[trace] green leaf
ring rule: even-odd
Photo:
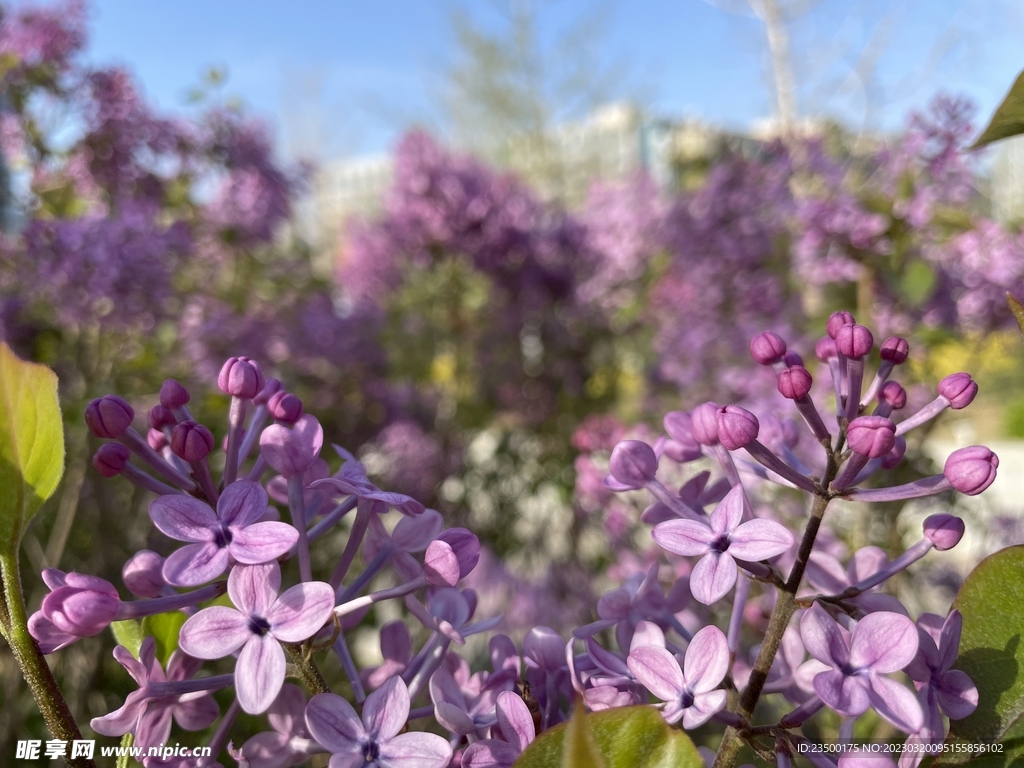
[[[599,764],[592,762],[567,762],[583,756],[588,745],[580,742],[590,739],[590,747],[595,746],[606,768],[703,768],[704,764],[699,752],[686,734],[667,725],[653,706],[633,706],[605,710],[573,717],[568,724],[563,723],[544,732],[521,754],[513,768],[581,768]]]
[[[987,127],[969,149],[976,149],[996,141],[1024,133],[1024,71],[1017,78],[1007,94],[993,115]]]
[[[963,616],[963,629],[956,667],[963,670],[976,684],[979,695],[979,706],[968,718],[952,721],[947,743],[954,745],[967,743],[1002,744],[1003,753],[985,756],[984,762],[970,762],[992,767],[1018,765],[1024,758],[1024,654],[1024,546],[1015,546],[1000,551],[983,560],[966,579],[953,605]],[[965,764],[970,758],[970,754],[954,752],[934,762],[943,766]]]
[[[1006,296],[1009,307],[1017,324],[1020,331],[1024,336],[1024,306],[1011,294],[1007,292]]]
[[[64,462],[64,445],[63,426],[57,392],[57,376],[46,366],[19,360],[5,343],[0,343],[0,546],[10,552],[16,551],[28,524],[39,508],[54,492],[63,474]]]
[[[165,668],[170,655],[177,649],[180,628],[188,618],[182,611],[173,611],[165,613],[144,617],[141,628],[143,637],[152,635],[156,642],[156,657]]]
[[[593,732],[588,723],[583,707],[581,698],[577,696],[572,715],[566,729],[566,733],[564,741],[562,765],[566,768],[607,768],[606,763],[597,746]]]
[[[135,658],[139,658],[140,647],[145,636],[139,621],[132,619],[112,622],[110,626],[112,632],[118,644],[128,649]]]

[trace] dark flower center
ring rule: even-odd
[[[222,526],[214,531],[214,542],[218,548],[223,548],[227,546],[231,543],[233,538],[230,530],[226,526]]]
[[[368,763],[375,763],[379,758],[380,751],[379,746],[375,740],[371,740],[363,745],[363,752],[364,760]]]
[[[725,552],[729,547],[731,542],[728,535],[724,534],[718,538],[718,539],[711,543],[710,548],[712,551],[720,553]]]
[[[692,706],[695,698],[693,693],[688,689],[684,689],[681,694],[680,702],[683,709],[686,709]]]
[[[268,632],[270,628],[269,622],[263,617],[253,615],[249,617],[248,629],[255,635],[262,636]]]

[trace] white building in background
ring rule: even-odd
[[[1018,136],[1003,141],[996,145],[993,159],[991,192],[994,214],[1001,222],[1019,222],[1024,220],[1024,136]]]

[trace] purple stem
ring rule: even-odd
[[[373,503],[369,500],[360,498],[357,504],[356,516],[344,551],[329,582],[337,591],[344,579],[350,566],[359,550],[372,515]]]
[[[123,444],[142,459],[166,479],[188,491],[195,489],[195,483],[188,477],[174,468],[150,447],[148,443],[130,426],[117,440]]]
[[[341,591],[338,602],[343,602],[353,599],[363,590],[391,559],[396,550],[389,546],[384,546],[377,552],[364,569],[348,587]]]
[[[229,426],[225,464],[222,481],[225,487],[235,481],[239,465],[239,452],[246,411],[246,400],[232,395],[229,413]]]
[[[219,494],[213,480],[207,459],[205,458],[200,461],[191,463],[193,476],[198,480],[201,488],[208,499],[210,505],[216,507],[219,498]]]
[[[793,728],[802,725],[805,721],[823,708],[824,704],[818,696],[814,696],[781,718],[779,725],[784,728]]]
[[[861,399],[860,405],[865,408],[876,396],[881,387],[886,382],[894,367],[894,362],[887,360],[882,360],[871,383]]]
[[[845,415],[848,421],[852,421],[859,414],[859,401],[863,382],[864,364],[864,358],[849,358],[847,362],[847,393],[845,407]]]
[[[361,702],[365,700],[366,696],[359,674],[347,645],[343,634],[339,633],[338,637],[334,644],[333,648],[352,687],[357,702]]]
[[[679,516],[703,522],[707,519],[705,515],[697,511],[684,502],[679,497],[668,490],[661,482],[656,479],[652,479],[645,486],[654,498],[664,504]]]
[[[942,475],[937,475],[894,487],[870,489],[851,489],[847,495],[850,500],[865,502],[872,502],[895,501],[929,496],[944,492],[952,488],[950,482]]]
[[[383,590],[350,600],[335,607],[334,612],[339,618],[371,605],[374,603],[398,597],[403,597],[429,585],[426,578],[421,576],[415,580],[391,589]]]
[[[722,445],[719,443],[709,447],[709,450],[721,466],[731,486],[735,487],[740,485],[740,478],[730,452]]]
[[[345,502],[339,504],[308,530],[307,537],[308,541],[312,542],[328,531],[337,522],[356,506],[357,498],[353,496],[348,498]]]
[[[758,462],[798,487],[812,493],[816,492],[814,482],[795,470],[779,458],[766,447],[755,439],[744,448]]]
[[[865,454],[852,452],[842,468],[840,472],[832,484],[833,490],[841,490],[851,485],[857,476],[869,461],[869,457]]]
[[[239,452],[239,466],[245,462],[258,440],[267,416],[267,410],[265,405],[258,405],[254,411],[247,428]]]
[[[219,690],[234,685],[234,673],[222,675],[176,681],[147,682],[145,688],[149,698],[175,697],[193,693]]]
[[[250,481],[260,483],[263,475],[269,466],[261,453],[257,458],[253,466],[247,474],[246,479]]]
[[[433,647],[424,657],[423,664],[410,681],[408,685],[410,701],[414,701],[426,685],[430,677],[441,665],[450,643],[449,638],[441,634],[437,634],[431,642]]]
[[[950,405],[950,401],[940,395],[940,396],[903,421],[896,425],[895,436],[899,436],[921,425],[934,418],[938,415]]]
[[[172,596],[132,601],[120,602],[114,621],[143,618],[144,617],[195,606],[205,601],[215,599],[226,592],[226,582],[220,581],[186,593],[178,593]]]
[[[131,464],[127,462],[121,471],[121,475],[137,486],[155,493],[158,495],[185,494],[185,492],[179,489],[168,485],[152,477],[152,476]]]
[[[734,597],[734,602],[730,619],[727,638],[729,651],[734,657],[738,649],[739,638],[743,620],[743,616],[749,594],[751,583],[749,579],[740,575],[737,582]]]
[[[905,569],[928,553],[934,546],[933,542],[927,539],[922,539],[909,548],[881,570],[844,590],[840,597],[852,597],[879,585],[897,573]]]
[[[288,493],[289,509],[293,526],[297,529],[299,537],[296,544],[299,561],[300,577],[303,582],[311,582],[312,578],[309,547],[307,536],[307,530],[305,517],[303,475],[296,475],[288,479]]]
[[[216,757],[220,754],[228,740],[231,728],[240,710],[240,705],[237,699],[232,701],[208,743],[210,750],[210,756],[201,758],[196,768],[209,768],[216,763]]]
[[[830,443],[832,438],[831,434],[825,425],[814,403],[807,394],[802,397],[793,401],[798,411],[816,439],[822,443]]]

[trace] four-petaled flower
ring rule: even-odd
[[[224,573],[233,560],[248,565],[267,563],[286,553],[298,539],[298,532],[290,525],[280,522],[257,522],[267,510],[268,498],[263,488],[255,482],[240,480],[228,486],[220,496],[216,512],[208,505],[193,497],[177,494],[160,496],[151,503],[149,513],[156,527],[171,538],[191,543],[170,554],[163,567],[163,576],[168,583],[178,586],[199,586]]]
[[[654,540],[667,551],[686,556],[702,556],[691,572],[689,586],[694,598],[708,606],[724,597],[737,581],[737,560],[752,562],[764,560],[781,554],[793,546],[794,538],[786,528],[774,521],[756,518],[743,522],[744,517],[750,518],[749,505],[742,487],[736,485],[721,501],[710,516],[710,526],[700,521],[682,519],[665,521],[654,526],[652,533]]]
[[[452,749],[447,740],[438,735],[424,732],[401,733],[410,712],[410,696],[405,682],[397,675],[368,696],[363,706],[361,720],[347,700],[332,693],[318,694],[311,699],[306,709],[306,724],[314,739],[332,753],[328,768],[445,768],[453,756]]]
[[[726,705],[727,691],[717,689],[729,669],[730,654],[726,637],[717,627],[707,626],[698,631],[693,637],[686,651],[682,670],[676,657],[664,648],[656,645],[639,646],[631,650],[626,662],[629,669],[637,680],[656,696],[666,702],[662,714],[669,724],[682,720],[684,729],[698,728]]]
[[[908,689],[883,675],[905,669],[918,652],[918,635],[916,627],[909,618],[892,612],[877,612],[869,614],[859,621],[848,639],[834,619],[817,603],[804,613],[800,623],[801,637],[810,655],[832,669],[816,674],[813,683],[814,689],[823,702],[841,715],[852,717],[860,716],[871,706],[884,718],[907,733],[916,733],[923,725],[923,714],[916,698]]]
[[[322,582],[305,582],[292,587],[279,595],[281,575],[277,562],[262,565],[233,567],[228,579],[228,593],[237,610],[224,606],[215,606],[204,609],[186,621],[180,631],[179,646],[192,656],[203,659],[217,659],[241,649],[235,669],[235,684],[238,700],[244,711],[254,714],[267,710],[280,691],[285,677],[285,655],[280,643],[300,643],[311,637],[330,619],[336,596],[330,585]]]

